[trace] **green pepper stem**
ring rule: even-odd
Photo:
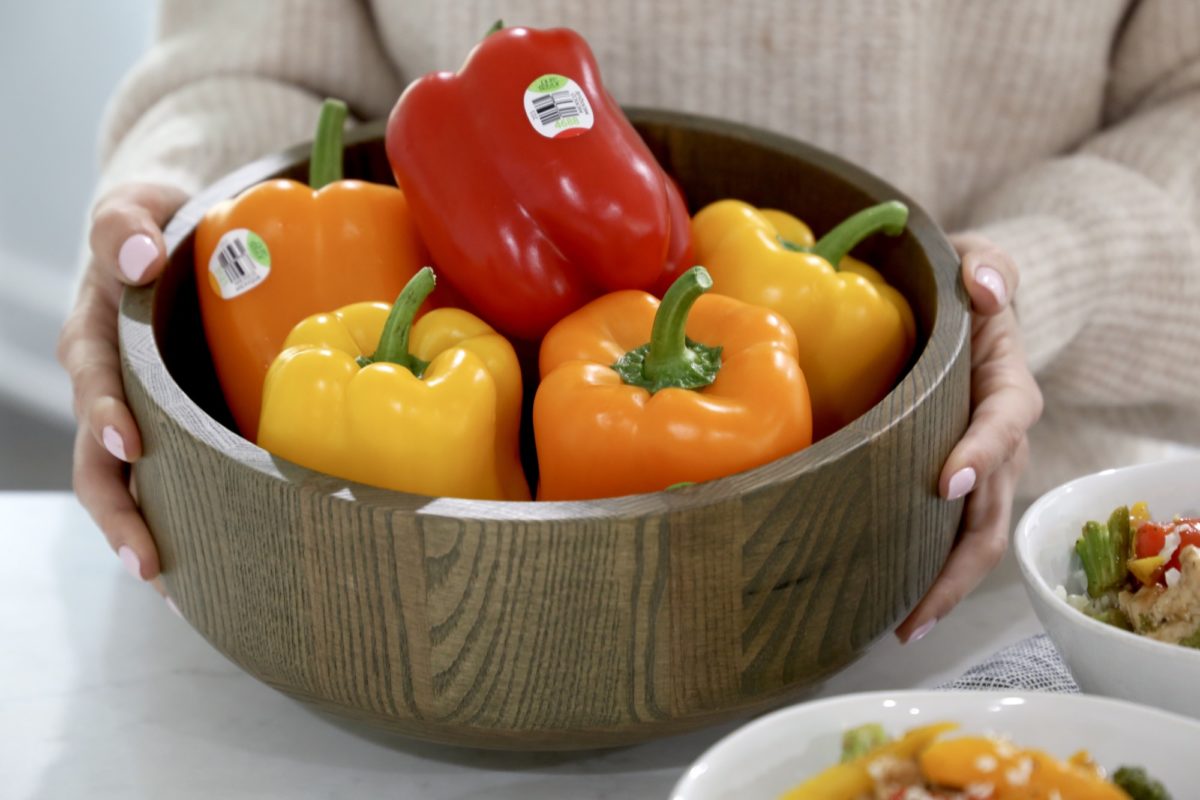
[[[309,169],[309,182],[312,189],[318,190],[331,183],[342,180],[343,174],[343,130],[348,111],[346,104],[340,100],[329,98],[322,103],[316,133],[313,141]]]
[[[611,366],[626,385],[640,387],[653,394],[665,388],[700,389],[713,384],[721,367],[722,348],[694,341],[686,337],[686,326],[691,309],[700,296],[713,286],[711,276],[703,267],[696,266],[680,275],[666,292],[654,317],[650,342],[628,351]]]
[[[368,359],[362,359],[368,363],[384,362],[397,364],[406,368],[419,378],[429,364],[409,353],[409,337],[415,314],[436,285],[435,275],[431,267],[426,266],[417,272],[408,282],[393,305],[385,324],[375,353]]]
[[[825,260],[836,269],[843,258],[858,244],[866,238],[876,233],[882,232],[890,236],[897,236],[904,230],[908,216],[908,207],[897,201],[889,201],[865,209],[849,217],[824,235],[809,251]]]
[[[697,299],[712,287],[711,275],[701,266],[696,266],[685,272],[674,282],[664,295],[653,322],[649,349],[646,355],[643,370],[645,377],[652,382],[657,382],[682,370],[688,371],[696,356],[687,345],[686,332],[687,319],[691,309]]]
[[[484,38],[503,29],[504,28],[504,24],[502,19],[497,19],[495,23],[485,32]]]

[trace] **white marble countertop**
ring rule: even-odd
[[[389,739],[341,727],[249,677],[213,649],[151,590],[126,575],[83,509],[66,493],[0,493],[0,737],[0,797],[43,800],[167,798],[414,798],[440,800],[663,798],[691,762],[735,724],[622,750],[577,754],[515,754],[462,750]],[[936,687],[1003,646],[1040,631],[1010,555],[989,580],[921,642],[902,648],[890,637],[820,689],[819,696],[869,690]]]

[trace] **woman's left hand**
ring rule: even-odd
[[[971,383],[971,416],[968,428],[947,459],[939,481],[939,494],[948,501],[967,496],[958,540],[932,588],[895,632],[904,643],[917,641],[969,594],[1000,561],[1008,546],[1011,513],[1017,481],[1028,460],[1027,432],[1040,417],[1043,405],[1042,395],[1028,365],[1011,301],[1018,287],[1018,270],[1009,256],[986,238],[975,235],[950,237],[962,260],[962,279],[972,302]]]

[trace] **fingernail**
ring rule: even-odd
[[[991,266],[985,265],[979,265],[975,270],[974,279],[992,295],[1000,306],[1006,305],[1008,301],[1008,292],[1001,274]]]
[[[136,234],[125,240],[118,253],[118,263],[121,270],[128,280],[135,283],[141,280],[147,269],[158,255],[158,250],[153,240],[145,234]]]
[[[140,560],[136,553],[128,545],[122,545],[118,550],[118,555],[121,562],[129,574],[140,581],[142,580]]]
[[[923,624],[914,631],[905,643],[906,644],[914,643],[927,636],[937,623],[936,618]]]
[[[104,427],[102,431],[102,440],[105,447],[113,456],[123,461],[127,461],[126,451],[124,445],[123,439],[114,426],[109,425]]]
[[[165,602],[170,611],[178,617],[183,618],[182,614],[172,598],[166,596]]]
[[[976,481],[976,473],[974,469],[970,467],[966,467],[959,470],[951,477],[948,488],[947,500],[955,500],[964,496],[974,488]]]

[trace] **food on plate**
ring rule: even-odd
[[[313,469],[374,486],[428,495],[484,499],[528,500],[530,495],[517,450],[523,386],[517,357],[509,342],[472,314],[448,307],[429,311],[413,326],[413,316],[436,284],[432,269],[425,267],[411,279],[391,308],[381,303],[361,303],[304,319],[294,328],[266,376],[258,443],[269,452]]]
[[[408,85],[393,108],[386,129],[387,156],[440,274],[458,289],[483,319],[505,335],[534,342],[559,320],[601,294],[624,289],[654,290],[665,286],[692,264],[689,214],[679,191],[603,85],[593,53],[582,36],[572,30],[513,27],[496,29],[475,46],[458,73],[436,71]]]
[[[796,337],[781,315],[728,297],[705,293],[712,284],[703,267],[684,272],[660,301],[646,292],[624,291],[603,296],[556,324],[544,339],[540,353],[541,381],[534,400],[533,419],[540,474],[539,499],[552,500],[599,498],[663,490],[676,484],[709,480],[756,467],[807,446],[811,441],[811,412],[805,378],[796,360]]]
[[[902,203],[891,201],[867,208],[849,217],[816,241],[809,227],[792,215],[776,210],[761,210],[739,200],[725,199],[706,206],[694,216],[692,227],[696,259],[712,273],[714,292],[773,309],[792,325],[799,343],[798,360],[809,384],[813,409],[814,439],[820,439],[839,429],[879,402],[893,387],[912,355],[917,331],[913,313],[904,296],[871,267],[847,255],[854,246],[876,232],[896,236],[905,229],[909,210]]]
[[[1131,508],[1122,506],[1114,510],[1106,522],[1088,521],[1074,547],[1086,579],[1086,595],[1059,586],[1059,595],[1086,614],[1113,625],[1159,641],[1200,648],[1200,517],[1175,517],[1169,521],[1154,521],[1145,503],[1137,503]]]
[[[1130,800],[1171,800],[1165,788],[1139,767],[1120,767],[1110,780],[1084,750],[1064,761],[1041,750],[1027,749],[1000,737],[975,735],[946,735],[958,726],[947,721],[914,729],[892,741],[877,723],[853,729],[844,734],[842,761],[781,796],[780,800]]]
[[[256,437],[264,376],[293,326],[307,316],[360,301],[391,301],[427,260],[404,195],[396,187],[343,178],[342,128],[348,110],[342,101],[327,100],[321,109],[309,167],[309,184],[279,179],[262,182],[208,209],[196,229],[194,252],[195,280],[206,337],[225,400],[241,433],[252,440]]]

